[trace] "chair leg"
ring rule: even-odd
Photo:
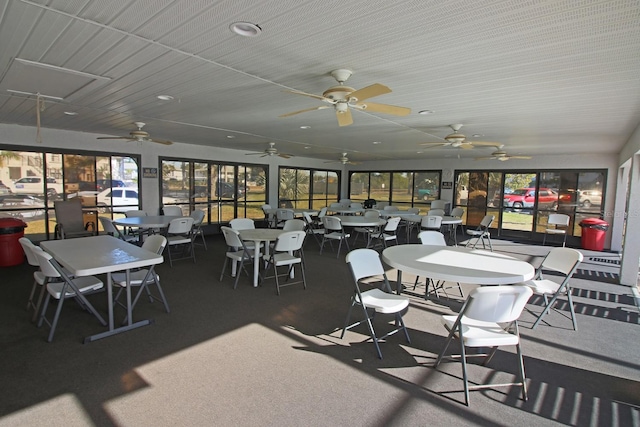
[[[519,342],[516,346],[517,356],[518,356],[519,368],[520,379],[522,384],[522,398],[525,402],[528,400],[527,391],[526,379],[523,358]]]
[[[353,308],[356,303],[355,301],[355,297],[356,296],[352,297],[352,301],[348,311],[344,326],[341,334],[340,339],[343,339],[345,333],[349,324],[350,319]]]
[[[460,344],[460,355],[462,366],[462,370],[464,386],[465,401],[465,405],[469,407],[469,390],[468,379],[467,368],[465,348],[464,342],[461,335],[459,338]]]
[[[223,266],[219,280],[220,281],[224,280],[223,279],[224,273],[226,269],[227,264],[229,260],[229,258],[225,256],[225,260],[223,264]]]
[[[566,290],[567,294],[567,298],[569,306],[574,330],[577,331],[577,324],[574,307],[571,294],[571,288],[567,286]]]

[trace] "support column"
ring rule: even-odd
[[[640,154],[635,154],[632,159],[627,198],[627,206],[625,230],[623,245],[622,259],[620,273],[620,284],[631,286],[636,286],[638,282],[638,273],[640,265],[640,233],[637,231],[640,230]]]

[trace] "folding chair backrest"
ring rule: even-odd
[[[39,260],[33,252],[32,247],[36,246],[26,237],[22,237],[18,239],[18,240],[23,249],[24,252],[27,259],[28,264],[32,266],[39,266]]]
[[[482,220],[479,227],[482,229],[488,229],[492,223],[494,221],[495,217],[494,215],[485,215]]]
[[[385,225],[384,230],[385,231],[393,232],[397,229],[401,219],[400,217],[393,217],[388,219]]]
[[[42,251],[34,251],[34,253],[37,258],[39,262],[40,269],[44,275],[51,278],[56,277],[62,277],[58,271],[51,262],[52,256],[46,252]]]
[[[448,202],[445,200],[433,200],[430,205],[431,209],[440,209],[444,210]]]
[[[183,216],[183,212],[181,207],[179,206],[164,206],[163,209],[164,215],[169,216]]]
[[[459,207],[455,208],[451,211],[451,216],[458,218],[461,218],[464,214],[464,209]]]
[[[558,247],[552,249],[542,262],[541,268],[551,270],[562,273],[568,276],[572,275],[575,269],[583,259],[583,254],[580,252],[574,249],[562,247]]]
[[[313,225],[313,221],[309,212],[303,212],[303,217],[304,221],[308,226],[312,226]]]
[[[233,218],[229,223],[230,227],[235,230],[240,230],[255,229],[255,223],[253,219],[247,218]]]
[[[205,216],[205,212],[204,211],[200,209],[195,209],[197,210],[192,211],[190,215],[194,220],[194,226],[199,226],[201,225],[203,221]]]
[[[384,206],[383,210],[386,211],[397,211],[399,210],[397,206]]]
[[[82,202],[78,197],[64,201],[55,201],[54,206],[56,218],[56,222],[62,225],[65,233],[70,233],[84,231],[85,227],[82,206]]]
[[[569,224],[570,219],[569,215],[563,214],[550,214],[548,218],[548,225],[553,225],[567,227]]]
[[[445,237],[441,232],[437,231],[429,230],[419,232],[418,237],[423,245],[447,246]]]
[[[277,209],[276,212],[276,217],[279,221],[283,221],[291,219],[294,219],[294,214],[293,210],[289,209]]]
[[[362,203],[356,202],[350,204],[350,208],[357,209],[362,209]]]
[[[462,312],[464,316],[470,319],[486,322],[503,323],[511,322],[517,320],[521,314],[527,302],[533,293],[532,289],[527,286],[511,285],[513,286],[487,286],[474,289],[469,295]]]
[[[441,227],[442,220],[442,216],[431,216],[427,215],[422,218],[421,225],[423,228],[438,229]]]
[[[304,231],[305,227],[305,223],[303,220],[297,219],[290,219],[285,222],[283,227],[283,231]]]
[[[193,218],[189,217],[180,217],[182,218],[177,218],[170,221],[167,233],[172,234],[185,234],[190,233],[194,222]]]
[[[118,237],[119,233],[113,223],[109,218],[101,216],[99,216],[98,219],[100,222],[104,231],[107,233],[116,237]]]
[[[130,210],[125,212],[125,216],[128,217],[138,217],[147,216],[147,214],[145,211],[141,210]]]
[[[433,209],[433,208],[429,210],[427,214],[429,216],[441,216],[441,217],[445,215],[445,211],[442,209],[437,209],[439,208]]]
[[[225,239],[225,241],[228,247],[237,248],[243,248],[244,246],[243,242],[240,237],[238,231],[226,226],[221,226],[221,230]]]
[[[327,207],[322,207],[318,215],[318,218],[322,218],[322,217],[326,216],[326,213],[328,209]]]
[[[353,276],[356,283],[362,278],[381,275],[385,274],[384,268],[381,262],[378,252],[372,249],[357,249],[348,253],[346,257],[346,261],[349,265]]]
[[[330,216],[326,216],[322,218],[322,219],[325,230],[340,231],[342,230],[342,225],[340,219],[335,217]]]
[[[142,248],[154,253],[158,254],[162,254],[163,251],[166,245],[167,241],[166,237],[159,234],[153,234],[155,235],[148,236],[143,243]]]
[[[278,238],[274,247],[274,250],[279,252],[292,251],[297,251],[302,247],[306,233],[303,231],[289,231],[281,234]]]
[[[364,217],[369,218],[379,218],[380,216],[379,210],[371,209],[370,210],[366,210],[363,215]]]

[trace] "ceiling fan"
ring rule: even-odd
[[[138,129],[130,132],[129,136],[115,137],[99,137],[96,139],[122,139],[141,142],[146,141],[153,142],[166,145],[170,145],[174,143],[173,142],[166,140],[155,139],[150,137],[149,133],[141,129],[146,125],[142,122],[134,122],[134,124]]]
[[[336,163],[338,162],[344,165],[349,164],[354,165],[358,164],[357,162],[353,162],[347,157],[347,153],[342,153],[342,156],[337,160],[327,161],[323,163]]]
[[[483,157],[479,157],[475,159],[478,160],[493,160],[506,161],[510,159],[530,159],[533,157],[529,156],[510,156],[504,151],[500,149],[491,153],[491,156]]]
[[[279,153],[277,149],[275,147],[275,143],[271,142],[270,141],[268,149],[267,147],[263,152],[250,153],[246,153],[246,155],[261,155],[261,157],[278,155],[277,156],[287,159],[291,157],[293,157],[293,155],[289,154]]]
[[[410,115],[411,109],[409,108],[377,103],[363,102],[368,99],[391,92],[391,89],[384,85],[377,83],[358,90],[344,85],[344,83],[352,74],[352,70],[342,69],[338,69],[331,72],[331,75],[338,81],[339,85],[330,88],[324,91],[322,95],[309,94],[304,92],[291,90],[291,93],[315,98],[332,105],[335,110],[339,126],[347,126],[352,124],[353,120],[351,112],[352,108],[360,110],[402,116]],[[284,114],[278,117],[287,117],[309,111],[331,108],[328,104],[306,109]]]
[[[455,148],[472,149],[476,146],[492,146],[496,147],[501,144],[494,142],[489,142],[473,141],[467,140],[465,135],[459,132],[463,125],[461,124],[453,124],[449,125],[454,132],[444,137],[445,142],[431,143],[423,143],[419,145],[431,146],[427,148],[434,148],[438,147],[449,146]]]

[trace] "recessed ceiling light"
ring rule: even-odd
[[[74,116],[78,115],[78,113],[73,111],[65,111],[64,114],[70,116]]]
[[[473,134],[472,137],[478,138],[484,136],[481,134]]]
[[[372,143],[375,145],[381,144],[383,142],[379,141],[373,141]]]
[[[422,110],[418,112],[418,114],[423,115],[433,114],[436,111],[432,110]]]
[[[302,129],[310,129],[311,127],[307,125],[304,125],[299,127]]]
[[[169,95],[159,95],[156,97],[160,100],[166,101],[170,101],[174,99],[174,97]]]
[[[233,135],[227,135],[226,137],[229,139],[233,139],[236,137]]]
[[[312,147],[308,146],[305,146],[304,149],[309,149]]]
[[[231,24],[229,28],[233,32],[241,36],[247,37],[251,37],[256,36],[260,34],[262,30],[258,25],[252,23],[246,22],[236,22]]]
[[[424,152],[422,151],[417,151],[416,154],[421,154]]]

